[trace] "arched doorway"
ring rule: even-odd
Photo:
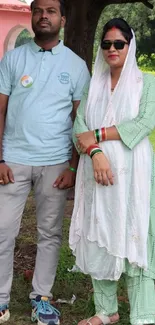
[[[16,26],[15,26],[11,29],[6,37],[4,44],[4,52],[8,51],[9,50],[13,49],[19,45],[22,45],[18,43],[17,44],[17,39],[19,43],[19,37],[25,30],[25,34],[29,35],[30,36],[29,38],[33,37],[33,35],[32,30],[27,28],[27,26],[18,25]]]
[[[25,3],[18,0],[0,0],[0,29],[1,33],[0,42],[0,59],[2,58],[5,52],[14,48],[16,43],[16,41],[19,35],[23,30],[27,29],[27,30],[33,37],[33,34],[31,28],[31,16],[30,7]]]

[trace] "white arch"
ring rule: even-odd
[[[32,38],[34,34],[33,33],[32,29],[28,26],[21,25],[17,25],[15,26],[11,29],[7,35],[5,40],[4,43],[4,52],[11,50],[15,48],[15,45],[17,38],[21,32],[25,29],[27,29],[32,36]]]

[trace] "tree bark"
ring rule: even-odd
[[[129,3],[139,2],[143,2],[146,6],[150,7],[152,5],[146,0],[104,0],[66,0],[66,15],[67,21],[65,29],[65,44],[77,54],[84,59],[87,63],[89,70],[91,71],[92,66],[93,50],[94,40],[96,29],[100,15],[101,15],[102,11],[107,5],[112,4],[124,3],[131,2]]]
[[[78,4],[76,0],[67,0],[66,9],[66,15],[67,21],[65,29],[65,44],[86,61],[89,69],[91,71],[92,62],[93,54],[93,48],[95,33],[98,21],[101,13],[104,7],[103,3],[99,5],[99,1],[91,0],[78,0]]]

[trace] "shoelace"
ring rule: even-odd
[[[40,300],[40,302],[36,305],[38,305],[37,308],[38,306],[37,311],[37,313],[38,315],[41,310],[44,314],[48,313],[51,314],[49,313],[53,314],[54,313],[58,316],[60,316],[60,312],[54,307],[48,302],[50,301],[46,301]]]
[[[2,312],[8,309],[8,305],[0,305],[0,312]]]

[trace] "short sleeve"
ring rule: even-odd
[[[0,63],[0,93],[5,95],[9,96],[11,92],[11,76],[10,59],[9,61],[10,56],[6,54],[3,58]]]
[[[144,80],[143,93],[141,99],[140,106],[140,110],[138,116],[132,120],[131,121],[123,122],[119,125],[116,126],[118,132],[121,138],[121,139],[128,148],[132,150],[140,141],[150,134],[155,127],[155,77],[151,75],[147,74],[145,75],[144,76]]]
[[[76,85],[73,95],[73,101],[80,100],[81,100],[83,93],[84,88],[89,85],[90,81],[90,74],[87,67],[86,63],[84,61],[83,67],[80,73],[79,78]]]

